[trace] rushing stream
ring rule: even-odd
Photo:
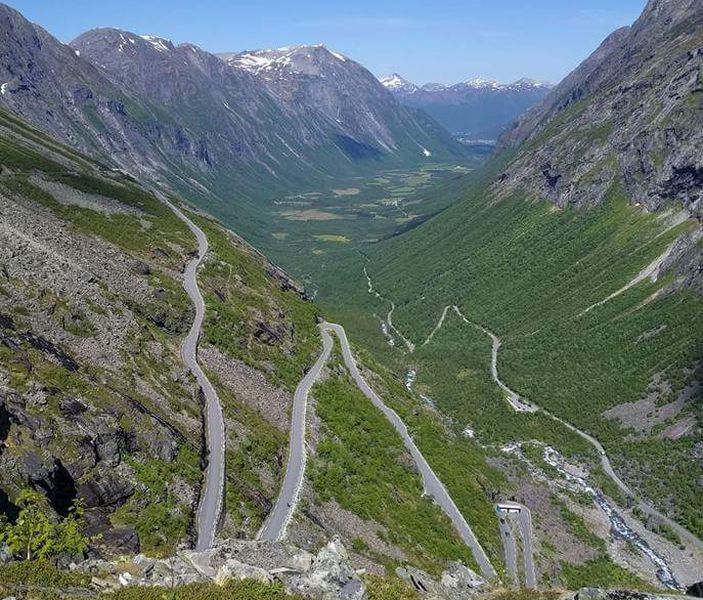
[[[544,451],[544,461],[557,470],[573,487],[590,495],[596,504],[606,515],[610,522],[613,535],[628,542],[655,565],[657,578],[668,588],[678,590],[682,589],[676,580],[668,564],[660,555],[656,553],[646,541],[628,526],[626,522],[613,506],[599,490],[595,489],[583,478],[569,472],[566,468],[564,459],[557,451],[550,447],[546,447]]]

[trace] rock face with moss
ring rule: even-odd
[[[630,197],[655,211],[667,200],[677,200],[699,218],[703,213],[700,201],[703,184],[703,79],[703,7],[694,0],[652,0],[632,27],[616,31],[576,70],[561,83],[544,102],[524,117],[503,141],[512,144],[528,142],[521,156],[506,173],[507,183],[528,184],[560,205],[599,203],[615,178],[620,178]]]
[[[105,554],[147,552],[166,555],[188,540],[201,485],[202,421],[200,393],[180,357],[180,343],[193,318],[193,309],[181,285],[181,272],[197,242],[171,210],[128,177],[105,168],[56,143],[6,113],[0,112],[0,451],[0,510],[12,521],[19,513],[14,501],[25,487],[43,493],[56,520],[65,518],[76,500],[82,501],[94,550]],[[241,360],[242,377],[223,383],[231,459],[230,475],[237,478],[226,510],[234,531],[252,536],[276,496],[287,437],[286,393],[316,349],[314,312],[300,295],[300,288],[265,259],[228,234],[215,221],[202,219],[213,244],[199,278],[210,308],[204,329],[211,356],[207,369],[224,369],[235,360]],[[274,426],[263,416],[271,412],[265,398],[249,399],[252,380],[261,389],[279,390],[282,414]]]

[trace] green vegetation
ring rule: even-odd
[[[186,445],[182,445],[175,460],[170,462],[155,458],[149,458],[141,462],[131,457],[128,462],[134,469],[136,478],[142,486],[130,499],[111,516],[112,522],[119,526],[133,526],[139,535],[141,550],[149,555],[158,557],[172,554],[179,543],[185,538],[192,515],[192,507],[185,502],[172,487],[177,477],[192,486],[199,485],[201,477],[200,460],[198,453]]]
[[[562,577],[565,587],[574,590],[584,587],[595,587],[612,588],[633,589],[641,591],[653,591],[654,587],[640,579],[627,570],[614,563],[606,556],[602,556],[579,565],[575,565],[567,563],[562,563]]]
[[[225,507],[236,529],[228,534],[238,537],[253,537],[261,526],[268,513],[269,507],[264,499],[273,498],[278,491],[288,439],[287,432],[283,432],[272,425],[256,411],[239,401],[231,391],[219,381],[215,373],[208,373],[208,377],[217,390],[226,418],[236,423],[237,435],[237,444],[226,448]]]
[[[603,553],[606,551],[606,544],[604,540],[600,538],[591,531],[581,516],[569,510],[565,505],[561,505],[561,517],[565,520],[575,537],[586,545],[596,549]]]
[[[280,583],[265,583],[248,579],[240,581],[230,581],[223,585],[199,583],[184,586],[169,590],[159,587],[129,587],[113,593],[100,596],[105,600],[280,600],[303,600],[303,596],[287,594]]]
[[[486,451],[473,441],[461,435],[461,424],[453,423],[419,401],[400,381],[401,377],[392,373],[361,348],[354,348],[355,357],[368,369],[365,374],[369,383],[386,404],[396,411],[408,428],[416,444],[447,489],[459,509],[466,518],[483,547],[496,566],[501,562],[502,547],[499,537],[496,514],[491,499],[499,491],[508,492],[510,488],[502,473],[486,463]]]
[[[375,575],[367,575],[365,578],[368,594],[368,600],[418,600],[419,596],[411,586],[399,579],[382,577]]]
[[[44,560],[61,554],[80,555],[87,549],[88,541],[81,531],[83,527],[83,506],[79,503],[75,503],[66,517],[57,521],[51,520],[44,496],[30,489],[20,491],[15,501],[20,510],[14,523],[8,522],[4,516],[0,516],[0,542],[6,543],[12,553],[28,561],[36,559]]]
[[[497,200],[488,187],[510,156],[474,177],[462,200],[414,231],[366,248],[367,256],[349,257],[326,273],[319,300],[327,315],[344,324],[352,337],[366,346],[401,378],[410,366],[417,368],[417,390],[430,398],[460,425],[470,424],[482,441],[493,443],[537,437],[559,448],[564,454],[595,463],[593,449],[564,428],[540,415],[514,415],[490,379],[490,340],[451,314],[429,345],[420,346],[436,324],[445,305],[456,304],[469,319],[494,331],[502,340],[498,368],[502,379],[521,395],[597,436],[628,480],[668,510],[692,530],[702,533],[703,497],[693,497],[691,482],[703,477],[703,466],[683,458],[692,451],[693,437],[671,440],[628,439],[617,422],[603,417],[602,412],[622,402],[638,401],[655,374],[663,374],[675,394],[694,377],[690,368],[703,358],[699,341],[703,336],[702,299],[684,288],[669,294],[658,294],[672,279],[646,280],[599,306],[585,310],[622,288],[693,224],[668,225],[666,216],[654,216],[629,205],[619,188],[614,186],[604,204],[582,211],[516,196]],[[395,348],[389,347],[380,330],[378,318],[384,317],[394,301],[393,323],[419,347],[410,356],[397,338]],[[375,287],[387,301],[368,294],[363,269],[366,265]]]
[[[63,588],[72,587],[86,587],[90,582],[90,575],[59,569],[52,561],[41,560],[19,561],[0,566],[0,593],[11,593],[14,585]]]
[[[311,303],[303,300],[298,293],[267,272],[267,262],[242,242],[233,237],[213,221],[199,216],[192,216],[208,237],[212,259],[206,261],[198,275],[207,308],[207,318],[205,322],[202,343],[214,346],[226,355],[239,360],[266,373],[271,382],[293,391],[307,368],[314,361],[319,349],[319,335],[316,325],[317,308]]]
[[[72,224],[79,232],[95,235],[115,244],[126,251],[153,260],[161,261],[165,267],[180,268],[181,254],[194,244],[192,236],[185,226],[172,211],[157,199],[135,186],[128,184],[119,185],[94,176],[56,173],[46,175],[53,180],[85,193],[96,194],[142,211],[143,215],[119,213],[106,214],[82,207],[61,204],[24,174],[13,175],[1,178],[0,183],[11,192],[40,203],[50,209],[60,218]],[[171,248],[175,245],[182,248],[181,252],[174,253]]]
[[[323,436],[318,445],[316,458],[309,467],[310,478],[320,501],[334,499],[344,508],[353,512],[363,519],[376,521],[387,529],[387,541],[403,549],[411,561],[434,573],[438,572],[445,560],[456,559],[473,565],[473,557],[454,531],[448,519],[429,498],[423,497],[421,481],[413,471],[412,463],[399,436],[385,418],[356,387],[347,375],[333,375],[313,388],[313,394],[317,401],[317,413],[324,425]],[[387,567],[395,566],[392,559],[386,558]],[[364,549],[357,543],[357,550]]]

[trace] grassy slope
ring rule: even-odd
[[[367,520],[374,520],[387,528],[388,541],[403,549],[411,562],[434,573],[440,572],[447,560],[461,560],[468,564],[473,564],[471,553],[458,537],[447,518],[422,492],[422,484],[410,465],[402,441],[391,425],[357,388],[337,359],[333,359],[331,376],[315,386],[313,393],[317,402],[316,411],[322,422],[322,437],[318,444],[316,456],[310,468],[310,476],[315,490],[321,500],[335,499],[345,508]],[[382,561],[392,570],[396,566],[389,557],[371,556]]]
[[[701,356],[703,300],[685,290],[643,302],[670,281],[643,282],[613,300],[579,317],[584,309],[622,287],[693,223],[688,222],[664,232],[663,221],[630,206],[617,187],[611,190],[607,202],[584,213],[570,208],[557,210],[549,203],[517,197],[495,201],[488,185],[501,169],[500,159],[475,178],[462,200],[418,229],[371,248],[367,265],[377,288],[397,305],[392,319],[410,339],[419,344],[434,327],[445,304],[457,303],[467,317],[495,331],[503,340],[498,370],[513,389],[598,436],[615,456],[617,466],[664,506],[674,502],[678,520],[700,533],[703,529],[701,500],[689,484],[703,475],[701,467],[688,459],[696,438],[690,437],[674,443],[643,441],[623,442],[624,431],[599,414],[611,406],[640,398],[654,373],[663,373],[677,391],[692,376],[689,370]],[[389,306],[367,295],[361,258],[344,264],[337,277],[339,289],[322,297],[322,305],[351,327],[351,333],[396,366],[419,360],[429,372],[419,376],[442,406],[451,413],[500,424],[500,436],[518,433],[495,410],[480,405],[482,396],[495,397],[495,390],[485,390],[488,349],[471,328],[453,326],[433,343],[438,345],[407,360],[388,350],[370,314],[385,314]],[[666,465],[668,483],[681,492],[677,502],[654,481],[663,474],[657,463]],[[464,360],[463,393],[446,383],[457,377]],[[527,436],[538,420],[527,417],[518,429]],[[585,449],[570,436],[565,449],[579,452]],[[643,340],[642,334],[658,330],[657,334]]]

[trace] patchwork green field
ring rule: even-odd
[[[256,244],[267,254],[306,281],[313,290],[327,270],[350,255],[361,252],[374,243],[413,228],[445,209],[457,199],[466,175],[483,162],[484,157],[477,155],[462,164],[431,164],[408,170],[389,170],[371,178],[354,178],[335,182],[331,188],[304,192],[274,198],[270,207],[272,223],[265,229],[271,232],[268,239]]]

